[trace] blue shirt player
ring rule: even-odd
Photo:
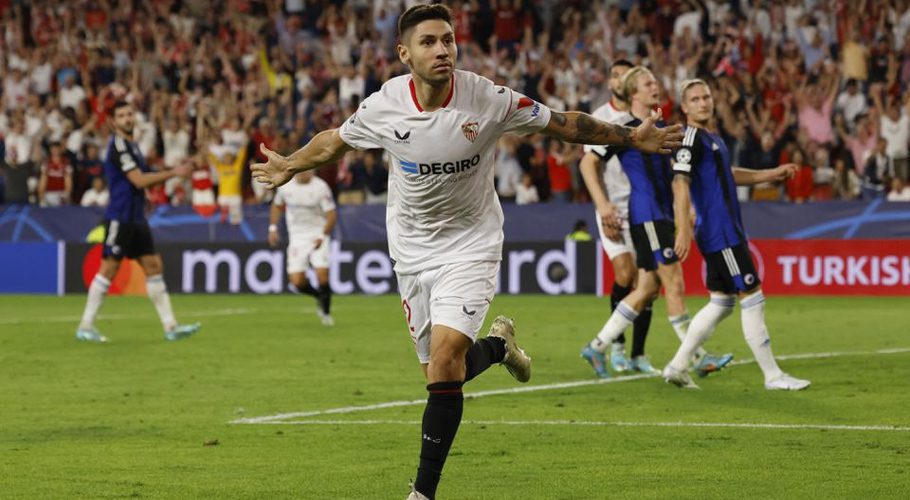
[[[175,340],[189,336],[199,330],[200,324],[180,325],[175,319],[163,277],[163,266],[161,257],[155,250],[150,228],[145,218],[145,188],[162,183],[175,176],[188,177],[191,172],[188,165],[161,172],[151,172],[136,144],[131,140],[135,123],[134,111],[132,105],[119,100],[110,111],[113,134],[108,143],[104,167],[110,190],[110,201],[105,213],[103,258],[98,272],[94,277],[89,287],[86,306],[76,334],[78,340],[92,342],[108,342],[108,338],[102,335],[95,326],[95,318],[124,257],[137,260],[146,276],[146,287],[148,295],[157,310],[165,332],[165,340]]]
[[[629,226],[638,269],[637,281],[632,292],[618,303],[611,316],[597,335],[581,352],[581,357],[589,363],[600,378],[610,377],[606,369],[606,348],[627,329],[652,302],[663,285],[667,303],[668,319],[681,341],[686,337],[689,319],[685,304],[683,274],[677,249],[672,182],[673,173],[669,158],[662,155],[644,153],[636,148],[607,148],[604,160],[617,155],[631,186],[629,201]],[[622,90],[629,103],[631,120],[626,126],[636,126],[651,115],[653,109],[659,102],[659,86],[652,72],[640,65],[629,70],[623,75]],[[714,356],[700,349],[692,352],[698,373],[704,375],[721,369],[732,360],[732,355]]]
[[[710,300],[693,318],[686,338],[673,359],[662,372],[666,381],[682,387],[695,387],[687,373],[690,356],[713,332],[719,322],[732,313],[736,297],[740,299],[744,337],[764,375],[766,390],[802,390],[809,386],[811,382],[792,377],[781,370],[773,356],[764,316],[765,300],[760,287],[760,281],[743,226],[735,186],[786,180],[795,174],[797,165],[788,164],[767,170],[753,170],[731,166],[731,157],[723,140],[713,129],[714,103],[710,88],[704,81],[696,79],[682,82],[680,99],[687,121],[682,147],[675,154],[673,185],[676,223],[678,229],[677,250],[683,259],[688,253],[692,236],[689,221],[690,207],[694,205],[696,215],[695,240],[706,261],[706,283],[711,295]]]

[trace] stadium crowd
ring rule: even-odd
[[[191,181],[174,180],[148,194],[152,205],[192,205],[214,213],[216,196],[241,196],[245,203],[268,203],[272,194],[250,180],[248,164],[260,156],[259,143],[286,154],[306,143],[316,132],[337,126],[390,77],[408,72],[396,57],[396,17],[414,1],[386,0],[155,0],[0,0],[0,81],[0,156],[2,163],[0,203],[53,205],[106,203],[102,163],[109,134],[107,111],[117,99],[127,99],[141,112],[136,131],[140,149],[154,170],[189,162],[195,167]],[[798,175],[783,186],[761,186],[740,191],[742,200],[910,199],[907,183],[910,134],[910,6],[909,0],[661,0],[592,2],[577,0],[456,0],[448,3],[456,13],[460,68],[474,71],[556,109],[591,111],[611,98],[606,78],[612,61],[627,59],[652,68],[662,87],[662,111],[669,121],[681,120],[675,88],[684,78],[701,77],[710,81],[717,106],[719,127],[738,165],[765,168],[789,161],[801,165]],[[588,201],[578,168],[582,148],[537,136],[506,138],[498,146],[495,186],[502,200],[520,203]],[[350,152],[336,167],[319,171],[343,204],[384,202],[389,167],[381,152]]]

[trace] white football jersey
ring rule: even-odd
[[[529,134],[542,130],[550,120],[550,109],[508,88],[494,85],[492,81],[470,72],[455,70],[452,91],[440,109],[428,113],[419,106],[410,74],[393,78],[361,103],[360,109],[340,127],[341,138],[350,146],[359,149],[384,148],[391,156],[388,193],[387,224],[389,252],[398,273],[412,273],[454,262],[501,260],[503,214],[494,187],[494,165],[497,139],[506,133]]]
[[[603,180],[610,200],[625,219],[628,215],[628,202],[631,190],[630,182],[623,170],[618,156],[614,155],[607,163],[603,171]],[[592,112],[592,116],[606,122],[616,124],[625,124],[632,119],[630,112],[617,110],[609,101]],[[592,152],[603,158],[608,153],[605,145],[584,145],[584,152]]]
[[[273,203],[278,206],[286,206],[286,220],[290,242],[309,240],[321,237],[326,223],[326,213],[336,208],[331,191],[327,183],[315,175],[308,183],[302,183],[294,179],[278,188]]]

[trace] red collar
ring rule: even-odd
[[[419,113],[424,111],[419,102],[416,95],[416,90],[415,85],[412,78],[409,82],[409,87],[411,96],[414,103]],[[451,79],[450,90],[441,108],[446,108],[451,101],[453,97],[454,91],[454,73]]]

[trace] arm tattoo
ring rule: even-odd
[[[607,123],[593,118],[588,114],[577,112],[552,112],[551,122],[556,125],[555,130],[550,134],[567,142],[586,144],[606,144],[622,146],[631,145],[632,141],[631,135],[633,128]]]

